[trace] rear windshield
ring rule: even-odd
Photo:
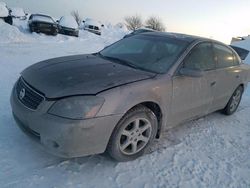
[[[134,67],[145,70],[150,72],[159,73],[166,73],[177,60],[189,44],[187,41],[182,40],[168,37],[164,36],[142,35],[136,35],[124,39],[114,44],[100,52],[102,56],[113,59],[119,59],[125,62],[127,62]]]
[[[32,20],[35,21],[39,21],[43,22],[54,23],[54,20],[50,17],[47,16],[33,15]]]

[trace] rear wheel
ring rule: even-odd
[[[234,92],[229,101],[226,107],[224,108],[223,113],[227,115],[232,115],[237,109],[240,103],[242,97],[243,91],[243,87],[241,86],[239,86]]]
[[[153,112],[144,106],[140,106],[133,109],[126,114],[120,121],[113,132],[108,145],[107,150],[110,156],[116,160],[121,162],[126,161],[133,160],[139,157],[143,154],[145,150],[150,144],[154,139],[156,135],[158,123],[157,118]]]

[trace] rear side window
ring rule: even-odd
[[[217,44],[214,44],[214,50],[218,64],[217,62],[217,68],[225,68],[237,65],[239,64],[239,60],[235,57],[237,57],[233,52],[233,51],[225,46]]]
[[[212,48],[212,44],[207,42],[199,44],[197,46],[193,48],[191,52],[185,60],[184,63],[184,68],[199,70],[206,71],[210,70],[215,69],[215,65],[214,54]]]

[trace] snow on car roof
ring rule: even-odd
[[[59,25],[65,27],[76,29],[78,28],[78,25],[74,17],[72,16],[65,16],[61,17],[61,18],[59,22]]]
[[[32,20],[35,21],[39,21],[43,22],[54,23],[54,21],[50,16],[42,15],[33,15]]]
[[[9,11],[8,8],[7,8],[5,3],[4,2],[0,2],[0,17],[7,17],[9,15]]]
[[[23,9],[22,8],[14,7],[15,8],[11,8],[11,15],[17,17],[24,17],[25,15],[25,13]]]

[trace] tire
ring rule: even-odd
[[[143,106],[138,106],[129,111],[119,122],[115,128],[111,136],[107,147],[107,151],[110,156],[117,161],[122,162],[133,160],[143,155],[145,151],[149,146],[155,138],[156,136],[158,125],[157,117],[155,115],[151,110]]]
[[[34,32],[34,28],[32,27],[30,27],[30,32],[33,33]]]
[[[232,115],[238,108],[239,104],[240,104],[243,92],[243,90],[244,90],[242,86],[239,86],[234,92],[226,106],[223,110],[223,113],[226,115]]]

